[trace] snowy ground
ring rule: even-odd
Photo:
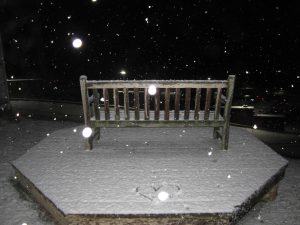
[[[11,123],[1,122],[0,133],[0,155],[1,153],[0,166],[0,224],[21,225],[24,223],[38,225],[54,225],[51,219],[44,210],[40,209],[16,183],[13,178],[13,171],[9,163],[22,155],[31,147],[37,143],[42,139],[55,130],[63,128],[76,126],[79,124],[68,122],[61,123],[61,122],[29,120],[23,120],[18,123]],[[286,175],[279,188],[279,194],[277,199],[273,202],[257,204],[251,212],[243,218],[239,225],[268,224],[276,225],[283,224],[294,225],[299,224],[300,218],[300,193],[299,189],[300,179],[300,160],[290,159],[290,164],[286,171]]]

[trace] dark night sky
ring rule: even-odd
[[[299,88],[300,82],[300,8],[296,1],[257,0],[223,1],[204,0],[192,1],[177,0],[171,1],[151,1],[133,0],[129,1],[111,0],[99,0],[95,3],[90,0],[62,1],[57,0],[49,1],[24,1],[10,0],[1,2],[1,29],[7,65],[8,78],[39,77],[61,83],[71,80],[76,87],[80,74],[86,74],[89,78],[98,79],[208,79],[226,79],[229,74],[237,74],[238,85],[249,84],[253,85],[263,92],[283,90],[294,94]],[[82,48],[77,49],[71,47],[73,38],[81,38],[83,42]],[[126,75],[119,74],[121,70],[126,70]]]

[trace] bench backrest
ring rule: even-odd
[[[80,82],[81,90],[85,125],[104,126],[141,126],[154,127],[183,125],[194,126],[221,126],[222,122],[230,119],[230,110],[232,101],[235,76],[231,74],[227,80],[110,80],[87,80],[87,76],[80,76]],[[157,93],[152,96],[148,93],[148,89],[153,87],[154,84]],[[224,110],[221,122],[220,118],[220,112],[224,103]],[[91,101],[93,106],[90,106]]]

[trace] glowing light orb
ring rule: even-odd
[[[169,197],[169,193],[165,192],[166,191],[161,191],[160,193],[159,191],[158,198],[160,201],[166,201]]]
[[[90,127],[86,127],[82,130],[82,134],[84,138],[89,138],[92,134],[92,129]]]
[[[80,48],[82,45],[82,40],[78,38],[77,38],[73,40],[72,44],[74,48]]]
[[[253,129],[257,129],[259,127],[255,124],[254,123]]]
[[[97,0],[90,0],[93,2],[97,2]]]
[[[125,70],[121,70],[120,73],[122,75],[126,75],[126,71]]]
[[[150,85],[148,89],[148,90],[149,95],[155,95],[157,91],[156,87],[154,86],[156,85]]]

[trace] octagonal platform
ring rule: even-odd
[[[60,224],[81,224],[140,224],[233,224],[242,216],[258,201],[275,193],[278,183],[283,176],[287,165],[287,161],[257,139],[249,132],[241,128],[231,127],[229,147],[227,151],[221,150],[219,142],[212,138],[212,128],[113,128],[101,129],[101,141],[95,144],[93,151],[85,151],[81,131],[83,127],[76,128],[59,130],[51,134],[31,149],[25,154],[12,163],[19,181],[29,192],[53,217]],[[166,200],[159,200],[160,192],[165,194]]]

